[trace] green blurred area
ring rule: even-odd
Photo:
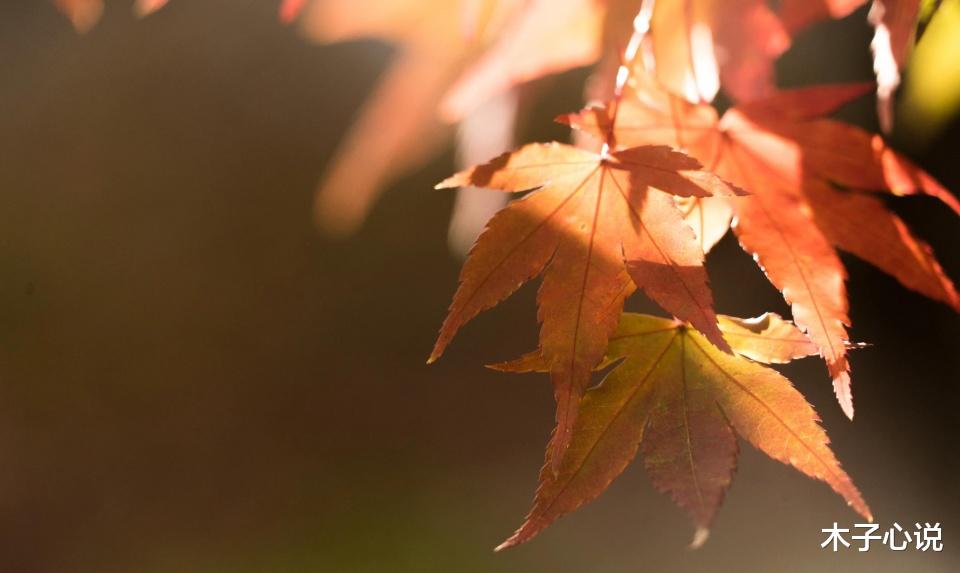
[[[911,58],[898,112],[899,119],[902,124],[899,128],[901,139],[917,151],[934,144],[937,138],[957,116],[960,106],[960,0],[943,0],[932,14]]]
[[[276,22],[272,1],[176,1],[148,20],[133,21],[122,2],[110,5],[102,26],[81,38],[44,2],[9,3],[0,8],[0,419],[0,572],[436,572],[792,571],[949,572],[960,570],[958,475],[960,319],[849,257],[853,335],[875,345],[852,356],[858,415],[851,425],[836,408],[822,363],[810,359],[785,370],[821,413],[838,455],[871,504],[881,526],[938,520],[944,526],[944,553],[824,552],[820,528],[859,519],[832,492],[743,446],[741,465],[709,543],[696,553],[685,549],[693,530],[682,513],[653,489],[639,467],[631,468],[601,499],[560,522],[529,545],[497,555],[491,549],[517,527],[529,506],[553,416],[551,392],[543,378],[489,372],[480,365],[514,356],[536,345],[534,289],[529,287],[466,329],[438,365],[423,364],[455,286],[460,263],[448,255],[445,236],[452,196],[431,187],[454,168],[450,152],[391,189],[358,237],[333,243],[311,226],[312,191],[340,138],[386,63],[387,50],[366,43],[317,48]],[[782,85],[870,79],[869,31],[861,12],[800,37],[778,69]],[[728,236],[708,263],[720,312],[747,316],[787,309],[750,260]],[[935,247],[950,275],[960,276],[956,218],[933,200],[905,199],[896,208]],[[524,125],[523,141],[567,137],[551,117],[578,107],[583,71],[556,80],[551,96]],[[960,128],[954,120],[917,159],[951,188],[960,190]],[[843,117],[876,130],[874,103],[868,98],[842,111]],[[639,300],[631,308],[657,312]]]

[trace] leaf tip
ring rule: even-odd
[[[279,8],[278,15],[280,22],[287,25],[292,24],[298,17],[304,6],[304,0],[284,0]]]
[[[719,339],[720,344],[716,345],[720,350],[727,354],[733,355],[736,353],[733,349],[725,339],[721,336]]]
[[[525,523],[508,538],[494,548],[494,552],[498,553],[527,541],[532,537],[526,530],[528,523]]]
[[[446,329],[447,324],[445,322],[441,329],[440,333],[434,345],[426,362],[426,364],[433,364],[441,358],[452,339],[452,337]]]
[[[851,422],[854,418],[854,408],[852,403],[852,399],[848,398],[840,401],[840,405],[844,413]]]
[[[695,530],[693,538],[688,548],[691,550],[699,550],[706,542],[710,535],[710,530],[705,527],[699,527]]]
[[[854,411],[852,403],[840,403],[844,413],[851,422],[854,418]]]
[[[874,517],[869,507],[858,491],[855,488],[855,499],[847,499],[847,505],[853,509],[856,513],[865,519],[870,523],[874,523]]]
[[[717,320],[714,316],[712,322],[708,323],[710,328],[703,330],[694,325],[693,328],[700,332],[711,344],[723,352],[730,355],[734,355],[735,353],[733,349],[725,338]]]
[[[838,402],[844,414],[852,421],[854,417],[854,411],[853,400],[851,390],[851,383],[849,371],[843,370],[833,377],[833,387]]]
[[[732,183],[724,179],[721,179],[730,189],[732,192],[732,196],[739,197],[743,197],[750,196],[753,194],[741,186]]]
[[[518,361],[514,360],[515,361],[506,361],[491,363],[484,365],[485,368],[493,371],[507,373],[524,373],[522,366],[517,364]]]

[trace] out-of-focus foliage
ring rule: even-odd
[[[86,32],[93,28],[99,21],[104,10],[104,0],[53,0],[59,9],[64,13],[79,32]],[[166,5],[169,0],[134,0],[134,12],[141,17],[151,14]]]
[[[908,142],[917,147],[929,145],[946,124],[960,112],[960,12],[960,0],[944,0],[932,17],[912,56],[909,73],[904,88],[899,114],[902,120],[898,128]]]
[[[380,0],[362,3],[345,0],[320,0],[302,5],[301,27],[309,38],[325,43],[374,38],[389,43],[394,49],[393,63],[342,145],[317,193],[317,217],[322,227],[335,233],[351,233],[363,220],[379,193],[397,176],[414,169],[439,150],[452,132],[451,124],[466,122],[457,135],[467,153],[478,147],[502,146],[496,152],[506,150],[512,141],[515,102],[498,104],[513,87],[546,75],[593,63],[600,57],[607,32],[605,26],[606,2],[601,0],[401,0]],[[471,196],[461,200],[454,220],[463,224],[450,230],[456,245],[472,242],[491,212],[472,190]],[[473,115],[477,115],[487,128],[477,130]],[[290,18],[294,12],[288,6],[285,16]],[[629,20],[620,28],[629,30]]]

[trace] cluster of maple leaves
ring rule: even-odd
[[[437,360],[462,326],[536,276],[544,276],[538,293],[539,349],[514,361],[492,366],[507,372],[548,372],[557,404],[556,422],[533,508],[521,528],[499,548],[527,541],[559,517],[597,497],[638,453],[655,486],[688,512],[697,527],[696,543],[702,543],[735,471],[739,435],[770,456],[830,485],[857,513],[871,519],[868,506],[831,451],[816,413],[791,383],[769,366],[816,354],[824,358],[840,407],[852,419],[846,274],[836,250],[850,252],[890,274],[907,287],[960,311],[960,297],[929,249],[884,202],[883,195],[930,195],[960,214],[960,203],[930,176],[886,145],[882,137],[826,116],[875,88],[873,84],[844,84],[777,90],[772,66],[798,32],[820,20],[847,16],[867,0],[781,0],[776,10],[760,0],[284,0],[280,18],[299,22],[310,36],[324,43],[371,36],[395,44],[394,63],[350,134],[319,193],[320,219],[344,229],[355,228],[384,184],[436,152],[459,122],[461,147],[479,150],[509,146],[515,94],[544,75],[595,63],[586,93],[595,104],[559,119],[580,134],[579,144],[533,143],[452,176],[437,187],[474,187],[524,194],[491,217],[471,250],[430,360]],[[704,262],[707,253],[730,229],[791,307],[792,322],[771,313],[747,321],[716,314]],[[870,12],[881,127],[891,126],[890,100],[913,42],[920,0],[873,0]],[[624,300],[638,289],[674,318],[623,313]],[[54,0],[77,21],[99,12],[100,0]],[[710,103],[721,89],[736,103],[721,117]],[[610,368],[599,384],[591,385],[593,373]]]
[[[878,194],[933,194],[960,214],[958,202],[928,175],[886,146],[881,137],[821,116],[872,88],[864,85],[821,86],[785,91],[729,109],[721,119],[709,104],[694,104],[667,92],[643,71],[635,70],[616,100],[559,119],[602,140],[600,153],[554,143],[529,145],[441,182],[441,187],[471,184],[513,192],[535,190],[494,216],[464,265],[459,286],[431,358],[438,357],[459,328],[479,312],[493,306],[533,276],[544,274],[538,297],[541,333],[535,369],[549,372],[557,400],[557,420],[535,505],[523,526],[501,548],[527,540],[560,515],[597,496],[640,449],[655,485],[687,510],[704,533],[729,485],[736,459],[735,431],[771,456],[831,485],[860,515],[870,518],[870,511],[831,453],[814,412],[786,379],[757,363],[779,363],[816,353],[825,359],[842,410],[853,417],[849,372],[845,272],[835,249],[854,253],[896,277],[904,285],[960,310],[958,294],[929,250],[883,202]],[[733,223],[733,232],[791,306],[794,324],[770,315],[751,322],[716,317],[704,266],[705,253]],[[676,319],[621,314],[624,299],[638,288]],[[616,359],[624,359],[599,385],[589,388],[593,370]]]
[[[931,252],[883,202],[879,194],[935,196],[960,215],[960,203],[934,179],[887,146],[882,137],[824,116],[873,89],[872,84],[827,85],[780,91],[773,86],[772,63],[789,42],[764,2],[739,2],[748,33],[723,28],[731,17],[714,2],[668,2],[643,2],[608,101],[558,119],[596,140],[596,145],[530,144],[440,182],[440,188],[470,185],[514,193],[531,191],[493,217],[471,251],[430,360],[436,360],[464,324],[535,276],[544,275],[538,294],[540,349],[519,361],[495,366],[506,371],[542,371],[550,374],[557,406],[556,422],[533,508],[520,529],[498,548],[526,542],[557,518],[599,495],[639,452],[655,486],[688,511],[698,528],[694,544],[702,543],[735,470],[738,434],[769,455],[829,484],[856,511],[870,520],[870,510],[831,452],[815,412],[789,382],[767,365],[818,353],[825,361],[841,408],[852,419],[846,275],[836,249],[851,252],[896,277],[903,285],[960,310],[960,298]],[[729,227],[790,305],[794,323],[769,314],[751,322],[716,315],[703,258]],[[623,314],[624,300],[638,288],[675,319]],[[722,85],[738,103],[720,117],[710,102]],[[815,16],[788,9],[811,5],[781,4],[795,27]],[[616,364],[598,385],[590,386],[594,370]],[[709,58],[724,49],[725,59]]]

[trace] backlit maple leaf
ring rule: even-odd
[[[735,231],[742,247],[751,254],[792,307],[794,321],[810,336],[827,363],[840,404],[850,418],[853,412],[846,347],[849,321],[844,269],[834,247],[850,251],[896,277],[902,284],[960,310],[960,301],[952,283],[944,274],[927,246],[909,232],[905,224],[875,197],[862,191],[891,193],[896,195],[925,194],[936,196],[960,214],[960,204],[931,177],[885,145],[882,138],[854,126],[820,116],[869,91],[870,85],[822,86],[785,91],[771,97],[728,110],[721,119],[710,105],[696,105],[667,93],[646,75],[636,73],[618,109],[618,120],[612,128],[609,108],[593,108],[561,120],[598,135],[612,132],[618,146],[669,143],[684,149],[720,176],[746,189],[752,196],[727,202],[736,218]],[[716,227],[700,231],[702,237],[720,235]],[[715,217],[712,224],[724,226],[728,219]]]
[[[720,326],[737,355],[725,354],[710,344],[701,334],[674,320],[624,313],[610,342],[605,362],[622,361],[596,386],[586,391],[566,455],[558,471],[551,471],[553,448],[549,447],[533,507],[521,527],[496,549],[504,549],[530,540],[554,521],[599,496],[639,453],[655,487],[668,495],[691,516],[697,529],[693,544],[701,544],[733,478],[738,456],[737,434],[769,456],[829,485],[860,515],[872,520],[867,504],[828,446],[829,441],[815,412],[791,383],[777,372],[754,362],[783,362],[815,351],[800,331],[774,314],[750,321],[720,316]],[[547,361],[535,353],[492,368],[516,372],[547,370]]]
[[[717,177],[700,170],[700,164],[685,155],[660,146],[639,147],[602,155],[562,144],[532,144],[449,178],[437,187],[478,186],[513,192],[537,190],[512,204],[493,217],[463,266],[459,285],[429,361],[437,360],[460,327],[480,312],[495,305],[536,274],[545,274],[539,293],[540,347],[549,364],[558,406],[553,458],[559,461],[569,439],[579,402],[592,370],[604,354],[609,334],[614,330],[625,298],[638,286],[664,309],[701,330],[718,348],[729,349],[717,326],[702,253],[693,233],[684,223],[671,195],[692,196],[730,195],[736,192]]]

